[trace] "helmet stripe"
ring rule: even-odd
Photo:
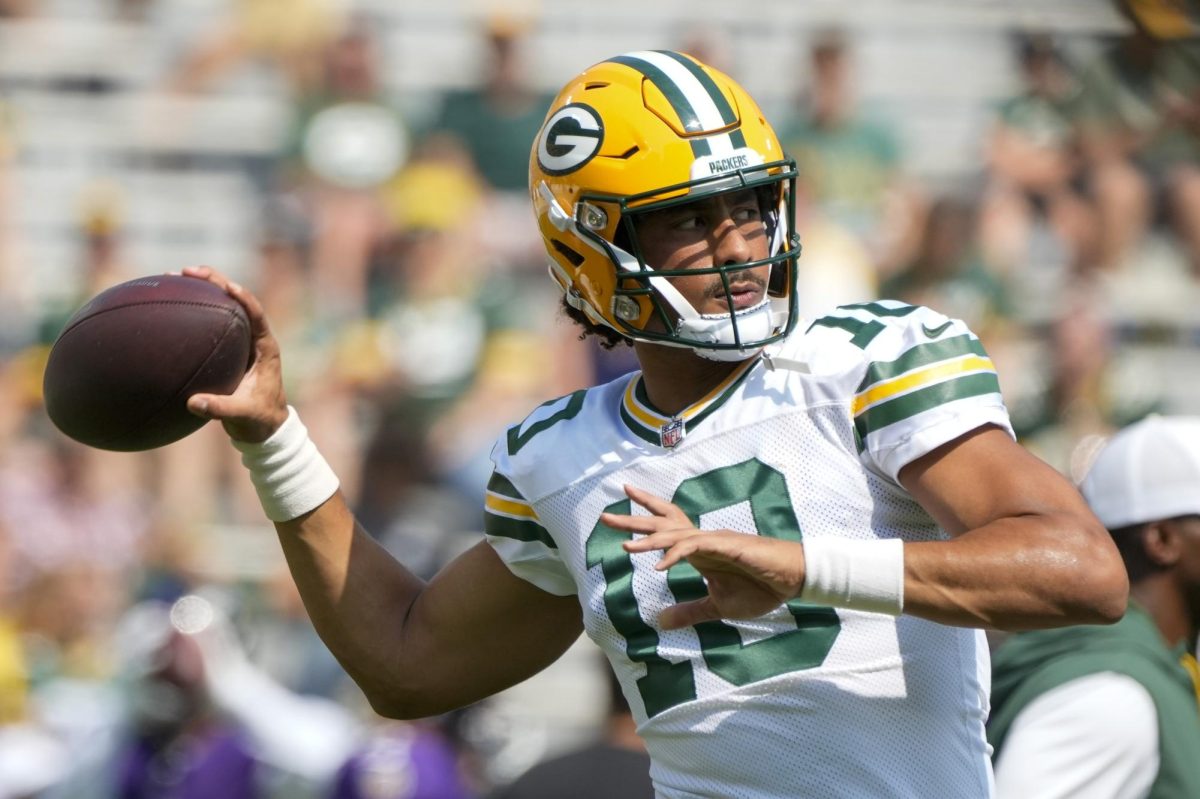
[[[712,80],[702,81],[671,54],[655,51],[638,51],[613,58],[612,62],[619,63],[637,70],[658,88],[671,105],[685,132],[696,133],[726,127],[736,121],[731,108]],[[728,133],[715,136],[692,139],[691,144],[695,157],[702,157],[717,152],[731,151],[734,145]]]
[[[726,126],[735,124],[738,120],[737,114],[711,76],[697,64],[694,60],[674,51],[654,51],[678,62],[687,69],[704,88],[715,104]],[[732,143],[735,148],[742,148],[747,146],[744,134],[739,127],[731,133]]]

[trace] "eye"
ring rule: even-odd
[[[739,223],[761,220],[761,212],[757,203],[748,203],[734,208],[732,212],[733,219]]]
[[[704,217],[697,213],[682,214],[673,221],[672,226],[676,230],[687,231],[698,230],[704,227],[706,223]]]

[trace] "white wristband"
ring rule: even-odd
[[[903,612],[904,572],[903,542],[899,539],[875,540],[855,540],[836,537],[804,538],[805,582],[799,598],[811,603],[864,611],[898,615]]]
[[[318,507],[337,491],[339,484],[337,476],[319,452],[293,407],[288,406],[288,418],[266,441],[255,443],[233,441],[234,447],[242,453],[242,462],[247,467],[265,513],[271,521],[280,522],[294,519]]]

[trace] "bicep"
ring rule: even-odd
[[[1081,796],[1109,799],[1144,796],[1155,778],[1159,763],[1157,710],[1145,687],[1126,675],[1106,671],[1076,679],[1043,694],[1027,706],[1014,721],[994,766],[998,799],[1052,799]]]
[[[953,540],[946,542],[914,542],[905,546],[905,611],[939,622],[1013,630],[1081,623],[1112,623],[1124,614],[1128,589],[1124,567],[1110,536],[1066,478],[1025,450],[998,427],[982,426],[905,465],[898,476],[902,484]]]
[[[904,487],[950,535],[955,536],[1002,518],[1039,514],[1065,513],[1091,519],[1092,515],[1079,493],[1065,477],[1014,441],[1006,432],[995,426],[988,425],[976,429],[936,449],[908,464],[899,471],[899,480]]]

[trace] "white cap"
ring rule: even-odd
[[[1200,417],[1155,415],[1122,429],[1114,435],[1099,453],[1083,481],[1081,489],[1096,516],[1110,530],[1132,525],[1200,513]]]

